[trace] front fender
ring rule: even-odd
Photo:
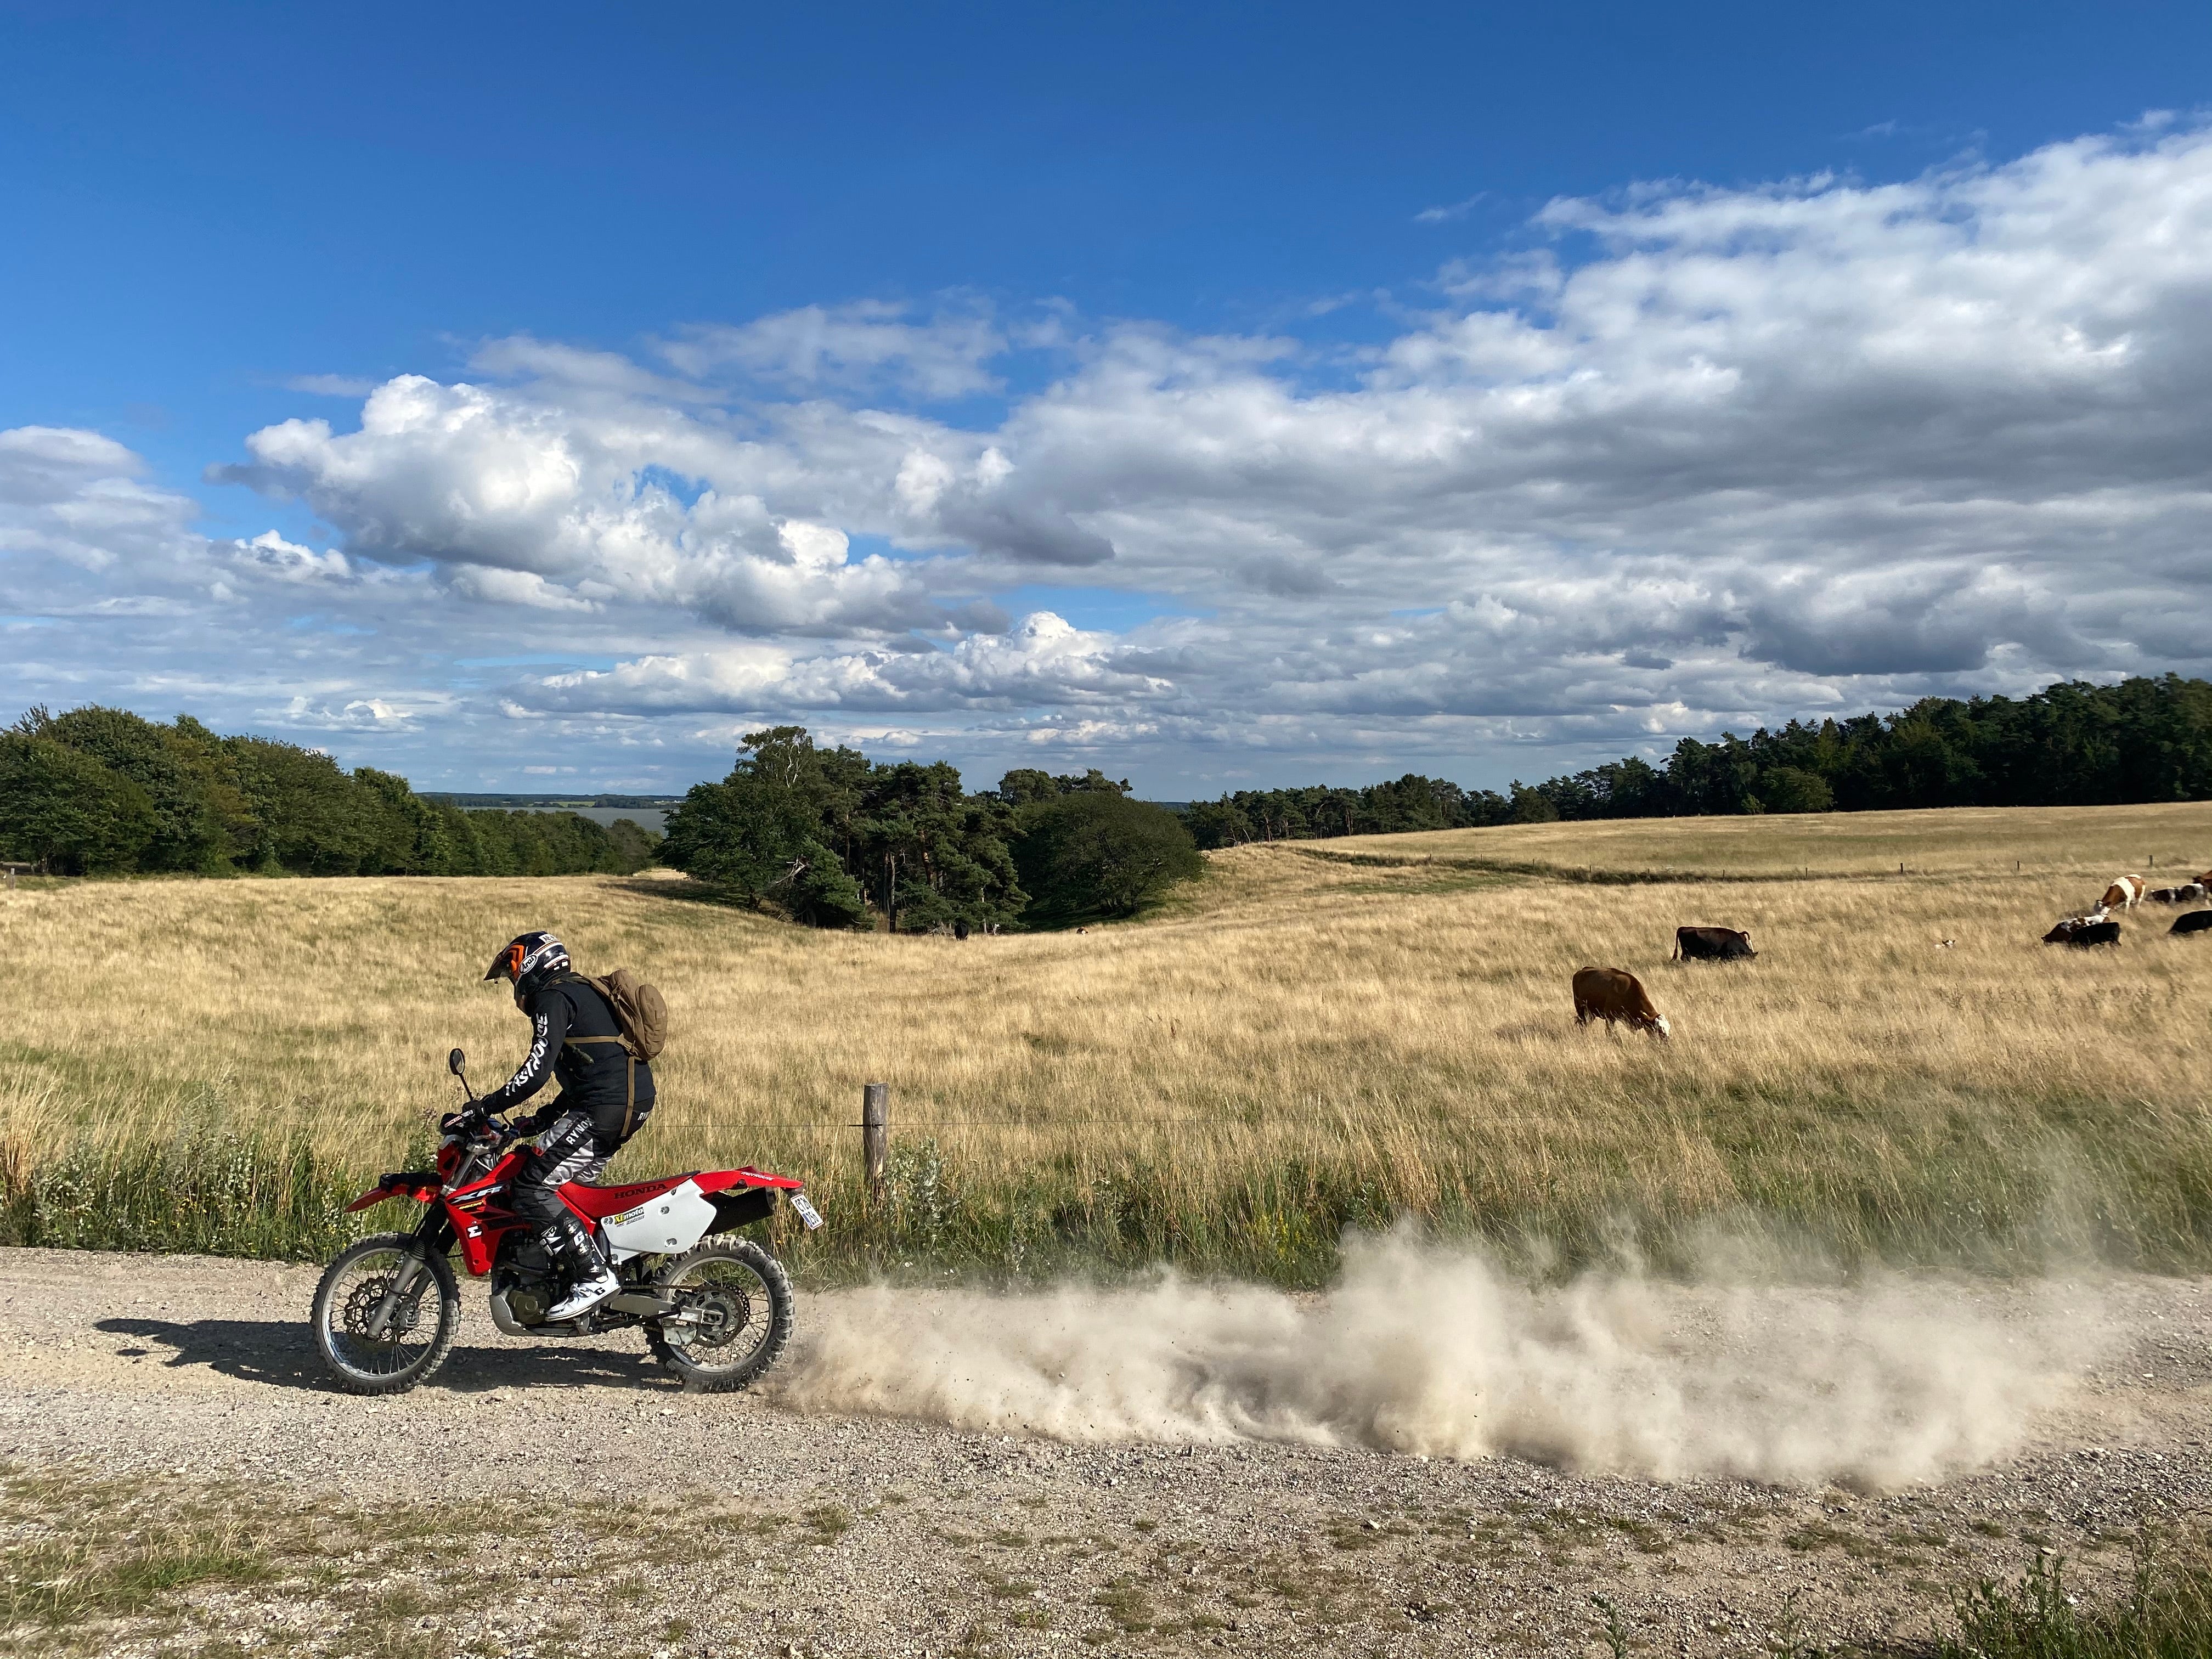
[[[441,1191],[441,1181],[435,1172],[390,1172],[382,1176],[376,1185],[357,1198],[347,1206],[348,1212],[359,1212],[390,1198],[405,1198],[426,1203]]]

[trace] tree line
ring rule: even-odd
[[[2024,698],[1924,699],[1903,710],[1680,741],[1661,765],[1632,757],[1502,793],[1413,775],[1357,789],[1328,786],[1232,793],[1174,811],[1129,798],[1127,781],[1023,769],[972,794],[950,763],[874,763],[853,748],[820,748],[803,726],[749,732],[726,780],[694,787],[668,817],[665,842],[629,819],[605,828],[576,813],[472,809],[416,795],[404,778],[270,738],[218,735],[187,714],[163,725],[118,708],[32,709],[0,734],[0,857],[61,874],[179,872],[313,874],[532,875],[635,871],[656,859],[740,898],[817,926],[915,929],[1059,926],[1134,913],[1200,867],[1196,849],[1249,842],[1559,820],[1984,805],[2098,805],[2212,799],[2212,683],[2170,674],[2104,686],[2063,681]]]
[[[817,927],[917,932],[1056,927],[1135,913],[1169,886],[1203,868],[1190,835],[1174,812],[1128,797],[1128,781],[1024,769],[1006,773],[997,789],[967,793],[958,769],[945,763],[875,763],[851,747],[821,748],[802,726],[779,726],[746,734],[726,779],[695,787],[668,816],[659,861],[752,903]]]
[[[1413,775],[1361,789],[1328,787],[1239,792],[1186,807],[1184,816],[1199,846],[1210,848],[1252,842],[1562,820],[1970,806],[2110,805],[2212,799],[2212,683],[2170,674],[2106,685],[2060,682],[2026,697],[1926,698],[1895,714],[1798,722],[1709,744],[1684,738],[1661,766],[1632,757],[1530,786],[1515,780],[1504,795]]]
[[[629,819],[605,827],[576,813],[468,810],[416,795],[404,777],[364,767],[348,773],[327,755],[277,740],[217,734],[188,714],[160,724],[121,709],[88,706],[56,715],[35,707],[0,734],[0,857],[63,875],[168,872],[331,875],[538,875],[634,872],[652,861],[658,838]]]

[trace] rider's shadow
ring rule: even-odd
[[[135,1318],[113,1318],[95,1322],[94,1328],[114,1335],[132,1337],[169,1352],[161,1362],[170,1369],[202,1365],[228,1377],[272,1387],[322,1392],[335,1391],[314,1352],[307,1328],[298,1320],[204,1319],[184,1322]],[[422,1390],[473,1394],[500,1389],[632,1386],[666,1390],[677,1385],[643,1353],[599,1347],[471,1347],[457,1344],[447,1363]]]

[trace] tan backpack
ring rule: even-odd
[[[667,1030],[667,1009],[661,993],[626,969],[618,969],[605,976],[576,975],[603,995],[613,1013],[624,1044],[633,1059],[648,1062],[659,1056],[665,1048]]]

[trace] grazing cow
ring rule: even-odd
[[[1584,1025],[1592,1018],[1602,1018],[1610,1026],[1617,1021],[1626,1021],[1633,1030],[1650,1032],[1664,1041],[1670,1036],[1670,1023],[1656,1011],[1644,987],[1634,975],[1622,969],[1585,966],[1576,972],[1572,982],[1577,1023]]]
[[[2178,904],[2201,902],[2207,896],[2207,885],[2201,882],[2194,882],[2177,886],[2153,890],[2145,896],[2148,901],[2170,904]]]
[[[2082,948],[2103,945],[2118,945],[2120,936],[2119,923],[2106,917],[2100,911],[2087,916],[2066,919],[2058,922],[2042,939],[2045,944],[2060,944]]]
[[[1685,926],[1677,927],[1675,945],[1670,961],[1750,959],[1756,957],[1747,932],[1721,927]]]
[[[2185,914],[2178,918],[2170,930],[2171,934],[2185,935],[2212,931],[2212,908]]]
[[[2100,909],[2132,908],[2142,900],[2147,884],[2140,875],[2123,875],[2114,879],[2100,901]]]

